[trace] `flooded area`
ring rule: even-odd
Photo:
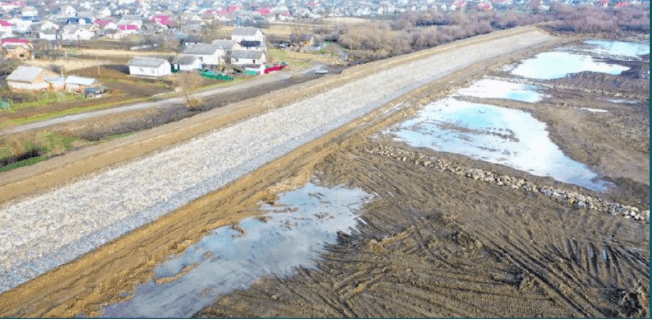
[[[650,42],[632,42],[614,41],[592,40],[584,41],[589,47],[586,51],[599,55],[603,55],[618,58],[636,58],[642,55],[650,54]]]
[[[600,109],[588,108],[580,108],[583,110],[588,111],[594,113],[606,113],[609,111],[607,110]]]
[[[528,113],[523,111],[461,101],[454,98],[446,98],[426,106],[415,118],[408,120],[389,130],[396,139],[415,147],[425,147],[440,151],[465,155],[475,159],[505,165],[540,176],[550,176],[560,181],[578,185],[594,190],[605,190],[606,183],[594,180],[598,176],[584,165],[569,158],[550,140],[545,124],[537,120]]]
[[[502,80],[490,79],[483,79],[476,82],[471,86],[467,88],[460,89],[457,94],[465,96],[470,96],[484,98],[490,98],[509,99],[519,101],[532,103],[541,101],[545,95],[536,91],[538,86],[534,85],[531,85],[515,83]]]
[[[244,219],[237,226],[225,226],[217,229],[196,244],[188,248],[183,255],[173,257],[155,270],[155,279],[136,288],[136,292],[127,301],[107,306],[104,310],[104,317],[188,317],[222,295],[237,289],[244,289],[264,275],[287,276],[293,274],[295,267],[312,268],[326,244],[336,244],[338,231],[350,234],[360,219],[357,212],[370,196],[360,189],[348,189],[344,187],[328,188],[310,184],[301,188],[281,195],[278,203],[260,208],[268,213],[261,217]]]
[[[562,78],[569,74],[587,71],[612,74],[617,75],[629,69],[629,67],[601,62],[590,56],[564,52],[558,52],[549,52],[541,53],[532,58],[523,61],[511,71],[511,74],[528,78],[545,80]]]

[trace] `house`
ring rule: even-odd
[[[201,43],[196,44],[192,44],[182,51],[184,55],[190,55],[197,56],[204,65],[217,65],[223,62],[221,54],[222,50],[220,50],[218,46]]]
[[[128,65],[130,74],[140,76],[159,77],[166,76],[171,74],[171,65],[166,59],[156,58],[137,57],[129,60],[127,64]]]
[[[243,64],[245,65],[241,65],[247,73],[252,74],[254,73],[258,75],[265,74],[265,65],[263,64]]]
[[[247,41],[259,41],[264,43],[264,36],[260,29],[252,27],[237,27],[232,30],[231,39],[239,43],[244,40]]]
[[[42,30],[48,30],[50,29],[57,30],[59,29],[59,25],[52,22],[53,21],[45,20],[41,25],[39,29]]]
[[[12,30],[13,25],[10,23],[4,20],[0,20],[0,32],[11,32]]]
[[[47,29],[39,31],[38,35],[40,39],[54,41],[57,39],[57,35],[56,30],[52,29]]]
[[[61,37],[62,40],[88,40],[92,39],[96,34],[90,30],[91,25],[67,25],[62,28]]]
[[[235,65],[256,64],[264,64],[266,61],[266,57],[265,53],[261,51],[241,50],[233,50],[227,55],[227,59],[230,59],[230,63]]]
[[[2,46],[7,51],[6,58],[11,59],[29,60],[34,59],[33,53],[33,49],[30,44],[18,43],[8,43]]]
[[[264,45],[261,41],[248,41],[244,40],[239,43],[239,44],[243,50],[248,50],[263,51],[265,50]]]
[[[87,17],[80,18],[76,17],[71,17],[66,20],[66,24],[73,25],[77,24],[80,25],[88,25],[93,24],[93,20]]]
[[[191,55],[182,55],[175,57],[172,63],[173,68],[177,70],[184,71],[189,71],[198,69],[202,68],[202,61],[199,56]]]
[[[6,78],[9,88],[13,90],[45,90],[53,87],[52,83],[58,82],[59,76],[52,71],[43,68],[32,66],[20,66],[15,70]]]
[[[243,48],[242,47],[237,41],[233,40],[222,40],[220,39],[212,41],[212,45],[219,47],[217,48],[224,51],[222,55],[223,56],[226,52],[228,50],[240,50]]]
[[[61,15],[71,17],[73,17],[77,15],[77,11],[73,6],[69,5],[66,5],[61,8]]]
[[[65,80],[65,88],[67,91],[83,93],[85,89],[94,85],[98,83],[97,79],[93,78],[79,77],[80,76],[70,75]]]

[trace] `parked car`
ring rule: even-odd
[[[328,70],[320,68],[316,70],[315,73],[316,74],[328,74]]]

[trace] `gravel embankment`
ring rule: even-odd
[[[112,169],[92,174],[82,180],[51,191],[7,206],[0,214],[0,292],[10,289],[53,268],[69,261],[111,240],[160,217],[240,177],[306,143],[420,86],[475,63],[552,39],[538,31],[475,44],[445,52],[388,70],[380,70],[375,74],[226,128],[219,129],[179,146]]]

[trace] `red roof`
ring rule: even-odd
[[[29,40],[25,39],[3,39],[0,43],[0,45],[2,45],[6,43],[18,43],[29,44]]]
[[[256,11],[262,15],[266,15],[270,14],[270,13],[272,9],[273,8],[261,8]]]
[[[624,7],[628,5],[628,3],[622,2],[618,2],[620,3],[616,3],[615,6],[615,7],[619,8],[620,7]]]
[[[152,21],[157,22],[163,24],[165,24],[170,17],[166,15],[157,15],[159,16],[154,16],[152,19]]]
[[[120,25],[119,28],[121,30],[138,30],[138,27],[135,25],[131,25],[132,24],[128,25]]]
[[[12,1],[10,4],[21,7],[25,7],[26,5],[27,4],[23,1]]]
[[[12,26],[12,24],[4,20],[0,20],[0,26],[6,27],[11,26]]]
[[[218,15],[225,15],[231,13],[227,10],[216,10],[215,14],[216,13]]]
[[[101,26],[105,26],[112,22],[113,21],[106,19],[108,20],[96,19],[94,23]]]
[[[229,11],[227,12],[232,12],[237,11],[241,9],[241,7],[236,5],[231,5],[227,10]]]

